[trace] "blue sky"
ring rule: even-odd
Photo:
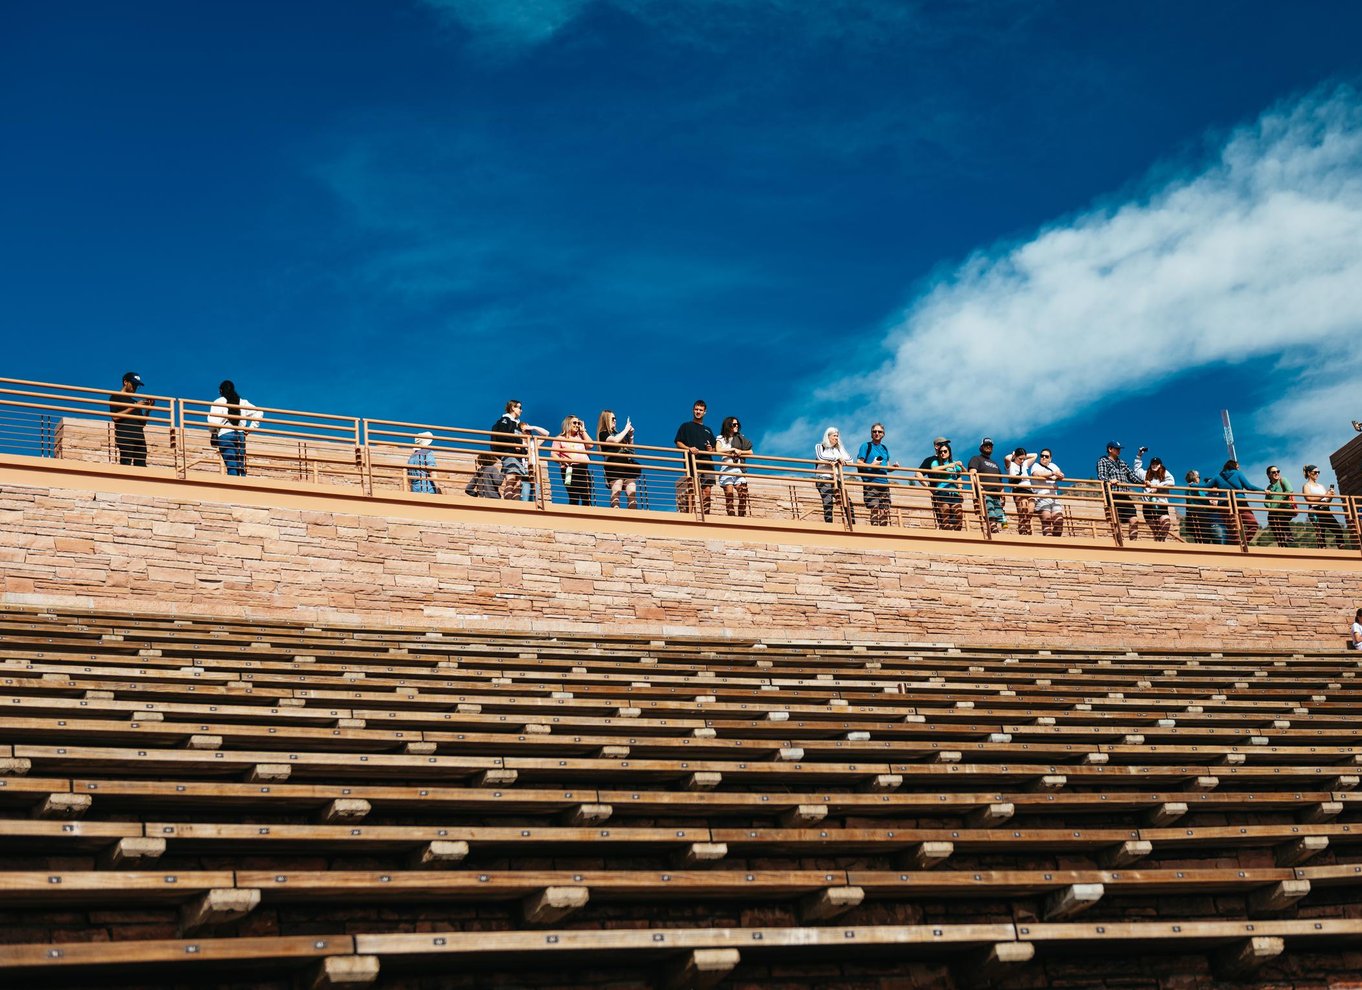
[[[1291,479],[1350,438],[1362,353],[1362,6],[1347,0],[1064,3],[879,0],[335,0],[70,3],[14,5],[0,37],[0,315],[9,347],[0,375],[104,386],[132,367],[158,392],[208,398],[224,376],[257,404],[486,428],[513,395],[539,425],[609,407],[634,418],[641,442],[666,445],[698,395],[717,418],[737,413],[762,451],[804,455],[830,423],[859,441],[874,417],[886,420],[895,456],[915,464],[939,431],[968,453],[984,432],[1006,447],[1049,445],[1070,475],[1088,474],[1107,437],[1150,445],[1177,472],[1223,461],[1218,410],[1232,410],[1241,458],[1258,479],[1267,460],[1282,460]]]

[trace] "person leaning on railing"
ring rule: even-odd
[[[1112,440],[1107,443],[1105,456],[1097,461],[1096,468],[1097,479],[1112,487],[1111,495],[1116,517],[1116,526],[1128,525],[1128,539],[1136,540],[1138,525],[1136,500],[1131,490],[1143,487],[1143,478],[1120,457],[1122,443]]]
[[[1362,650],[1362,608],[1358,608],[1355,614],[1354,620],[1351,626],[1350,637],[1347,643],[1348,648],[1354,650]]]
[[[888,477],[890,468],[899,466],[898,461],[891,461],[891,455],[884,441],[886,433],[884,424],[877,422],[871,425],[870,438],[861,445],[856,456],[857,469],[862,481],[863,502],[870,514],[871,526],[888,526],[892,502]]]
[[[1345,547],[1346,539],[1344,531],[1330,511],[1332,501],[1336,493],[1332,485],[1327,488],[1319,482],[1320,470],[1316,465],[1306,464],[1303,469],[1305,479],[1302,494],[1307,504],[1307,515],[1316,535],[1319,548],[1327,548],[1331,536],[1337,548]]]
[[[568,504],[590,507],[592,503],[589,449],[592,444],[586,432],[583,419],[570,415],[562,421],[560,434],[552,443],[550,456],[558,464],[562,480],[568,496]]]
[[[147,463],[147,447],[145,437],[146,421],[156,401],[150,397],[135,399],[135,392],[145,384],[136,372],[128,371],[123,375],[121,390],[111,395],[109,400],[110,414],[114,424],[114,437],[120,465],[145,467]]]
[[[240,396],[231,380],[225,380],[219,384],[219,396],[213,403],[206,417],[210,430],[210,441],[220,454],[229,476],[246,476],[245,445],[246,433],[258,427],[264,412]]]
[[[1231,459],[1226,461],[1218,475],[1221,487],[1227,490],[1243,492],[1262,492],[1263,489],[1252,484],[1239,468],[1238,460]],[[1239,506],[1237,514],[1245,542],[1251,542],[1261,528],[1253,509],[1245,502]]]
[[[1036,500],[1035,507],[1041,521],[1041,532],[1042,536],[1063,537],[1065,517],[1064,506],[1058,496],[1058,486],[1066,476],[1054,461],[1051,450],[1044,447],[1038,454],[1036,462],[1029,468]]]
[[[1156,542],[1165,542],[1172,531],[1172,510],[1167,492],[1174,484],[1174,479],[1160,458],[1155,457],[1150,460],[1149,466],[1144,475],[1145,481],[1146,503],[1143,508],[1144,517]]]
[[[1017,531],[1019,535],[1032,535],[1033,494],[1030,470],[1038,458],[1035,454],[1028,454],[1024,447],[1018,447],[1011,453],[1004,456],[1004,464],[1009,477],[1017,518]]]
[[[1277,465],[1271,465],[1267,468],[1268,484],[1265,490],[1265,507],[1267,512],[1269,529],[1278,547],[1289,547],[1293,546],[1292,533],[1292,522],[1298,511],[1295,497],[1292,488]]]
[[[843,498],[844,493],[835,465],[847,465],[853,462],[851,455],[840,443],[840,432],[835,426],[825,429],[822,440],[815,445],[816,477],[815,485],[820,495],[825,523],[833,522],[835,503],[844,502],[849,521],[854,524],[855,516],[853,506]]]
[[[963,463],[954,457],[949,438],[937,436],[933,442],[935,453],[922,461],[918,469],[926,480],[921,483],[930,486],[932,505],[937,527],[943,530],[961,530],[963,526],[963,495],[960,484],[960,476],[965,470]]]
[[[749,489],[744,464],[752,452],[752,442],[741,433],[741,423],[737,417],[729,416],[722,421],[720,433],[715,440],[715,448],[722,460],[717,484],[724,496],[726,515],[744,517],[748,514]]]
[[[440,490],[434,479],[433,473],[436,463],[434,454],[428,449],[433,440],[433,432],[423,431],[415,435],[413,442],[414,449],[408,459],[406,472],[409,490],[414,493],[439,494]]]
[[[1217,485],[1212,478],[1203,485],[1198,470],[1189,470],[1185,476],[1185,484],[1188,491],[1186,498],[1186,514],[1188,529],[1192,539],[1195,543],[1224,545],[1228,543],[1226,522],[1223,510],[1224,500],[1216,494]]]
[[[978,455],[972,456],[966,468],[980,477],[980,487],[983,495],[990,532],[996,533],[1007,526],[1003,503],[1003,495],[1000,480],[1003,470],[993,459],[994,443],[991,438],[986,437],[981,440]]]
[[[493,425],[490,431],[492,435],[491,451],[500,458],[503,475],[502,498],[507,499],[519,499],[530,500],[532,496],[530,486],[527,482],[531,475],[530,461],[532,457],[528,444],[532,435],[549,436],[548,431],[542,428],[521,423],[523,407],[519,400],[512,399],[507,402],[504,413]]]
[[[696,399],[692,408],[692,419],[679,425],[674,438],[675,446],[689,452],[699,484],[700,509],[706,516],[710,510],[713,484],[715,476],[713,472],[713,452],[716,446],[716,438],[711,428],[703,423],[707,412],[707,403],[702,399]],[[696,494],[689,470],[687,475],[677,480],[677,511],[689,513],[694,511]]]

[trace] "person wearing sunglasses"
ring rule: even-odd
[[[569,415],[562,422],[560,435],[551,444],[550,456],[558,464],[562,481],[567,493],[569,505],[592,506],[589,448],[592,444],[580,417]]]
[[[932,504],[936,525],[941,530],[963,530],[963,496],[960,478],[965,469],[963,463],[954,457],[950,439],[938,436],[933,441],[934,453],[921,462],[919,469],[925,479],[922,483],[930,486]]]
[[[737,417],[729,416],[722,421],[720,433],[715,440],[715,449],[721,459],[721,467],[718,477],[718,484],[724,496],[726,513],[730,516],[748,516],[749,494],[744,465],[746,460],[752,453],[752,442],[741,433],[741,423]]]
[[[899,467],[898,462],[893,461],[884,440],[886,432],[883,423],[876,422],[871,426],[870,439],[860,445],[856,458],[856,466],[862,481],[863,503],[869,511],[871,526],[888,526],[891,512],[891,493],[889,483],[889,469]]]
[[[1268,518],[1268,527],[1278,547],[1289,547],[1293,546],[1292,531],[1292,521],[1297,513],[1296,500],[1291,486],[1278,465],[1270,465],[1267,469],[1268,484],[1265,490],[1265,506]]]
[[[627,500],[628,509],[637,509],[637,481],[641,474],[641,466],[633,454],[634,428],[628,416],[622,427],[617,428],[617,420],[614,411],[602,410],[598,418],[597,433],[599,447],[605,454],[603,469],[608,488],[611,508],[619,508],[622,500]]]
[[[1316,535],[1319,548],[1327,548],[1331,538],[1336,548],[1343,548],[1347,542],[1345,532],[1330,511],[1331,503],[1337,492],[1332,485],[1327,488],[1320,482],[1320,469],[1315,464],[1308,464],[1303,467],[1305,482],[1301,491],[1307,504],[1308,517]]]
[[[1042,448],[1030,470],[1036,502],[1035,507],[1040,519],[1042,536],[1063,537],[1065,514],[1064,504],[1059,497],[1059,485],[1066,477],[1055,462],[1050,449]]]

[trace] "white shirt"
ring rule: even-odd
[[[1362,623],[1354,622],[1352,625],[1352,629],[1353,641],[1358,644],[1358,648],[1362,650]]]
[[[250,431],[258,427],[263,417],[263,411],[242,397],[239,402],[239,412],[236,417],[238,421],[234,426],[229,420],[230,404],[226,398],[219,396],[214,402],[206,418],[209,425],[217,429],[227,432],[239,430]]]
[[[1052,461],[1048,466],[1038,462],[1031,467],[1031,477],[1037,482],[1034,489],[1037,496],[1049,498],[1053,498],[1057,491],[1057,482],[1050,479],[1055,475],[1063,473],[1057,464]]]
[[[851,454],[842,445],[832,446],[826,446],[821,442],[815,445],[815,457],[818,462],[817,469],[818,473],[824,475],[831,475],[833,471],[832,464],[837,463],[852,464],[854,459]]]

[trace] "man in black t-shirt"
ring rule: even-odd
[[[121,391],[111,394],[109,400],[110,414],[114,424],[114,438],[118,453],[118,464],[145,467],[147,463],[147,447],[145,437],[145,424],[155,400],[149,397],[138,399],[134,394],[145,384],[138,373],[129,371],[123,375]]]
[[[984,437],[979,447],[979,453],[971,458],[967,465],[967,470],[981,476],[980,485],[983,495],[990,531],[996,533],[1007,524],[1003,504],[1001,475],[1005,473],[993,458],[994,444],[991,438]]]
[[[705,400],[697,399],[693,405],[693,419],[679,426],[674,441],[676,446],[689,452],[694,459],[701,491],[701,509],[706,515],[710,511],[712,487],[714,482],[713,465],[713,452],[715,448],[715,434],[703,421],[707,410]],[[689,474],[677,484],[678,512],[694,512],[694,503],[691,479]]]

